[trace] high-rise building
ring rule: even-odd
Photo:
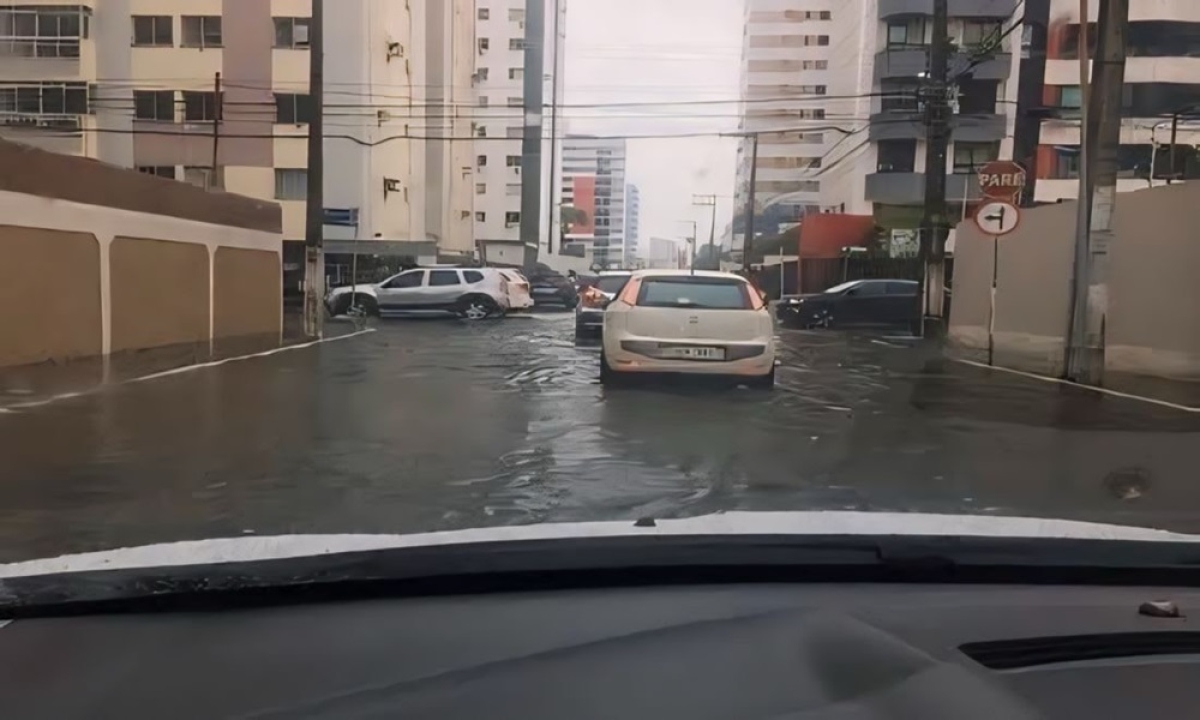
[[[589,205],[592,211],[585,224],[572,230],[566,237],[567,244],[581,246],[586,256],[605,268],[623,266],[626,255],[625,229],[626,205],[625,201],[626,145],[625,139],[611,139],[568,134],[563,143],[563,205],[587,213]]]
[[[520,236],[522,177],[522,142],[526,121],[524,107],[526,20],[526,0],[477,0],[475,10],[475,67],[472,82],[475,98],[471,111],[474,152],[474,233],[478,242],[518,240]],[[546,0],[543,105],[550,106],[555,97],[562,103],[565,61],[564,51],[566,0]],[[543,143],[542,188],[544,219],[539,217],[542,247],[547,247],[547,232],[558,225],[558,204],[551,199],[551,184],[557,194],[561,187],[561,144],[552,148],[549,142]],[[543,113],[543,137],[549,138],[552,118],[550,113]],[[556,33],[555,20],[556,8],[559,18]],[[561,116],[557,127],[561,134]]]
[[[925,185],[926,125],[917,94],[927,75],[932,30],[931,3],[915,3],[902,0],[863,0],[856,12],[833,13],[829,90],[835,98],[827,106],[844,130],[832,138],[820,171],[821,206],[826,211],[873,215],[878,226],[905,234],[919,227],[923,213]],[[949,0],[949,31],[952,42],[963,51],[951,55],[950,72],[958,88],[956,113],[951,120],[951,141],[947,159],[947,199],[951,208],[965,214],[979,193],[975,170],[990,160],[1012,157],[1014,124],[1019,111],[1017,101],[1021,32],[1013,32],[1002,40],[996,52],[984,54],[979,48],[1003,36],[1013,20],[1013,3],[994,0]]]
[[[281,203],[286,241],[304,239],[308,122],[313,110],[308,86],[311,0],[91,0],[69,4],[51,0],[24,0],[18,5],[0,4],[0,132],[5,138]],[[473,0],[451,0],[441,3],[398,3],[387,0],[325,0],[326,206],[359,210],[359,239],[436,244],[441,251],[473,250],[470,143],[436,139],[469,137],[469,122],[449,110],[471,102],[470,79],[474,64]],[[301,242],[286,244],[285,269],[300,270]],[[330,228],[327,236],[349,238],[354,231]]]
[[[821,180],[811,176],[819,169],[828,144],[837,138],[823,127],[827,124],[830,77],[832,19],[862,13],[854,4],[832,0],[746,0],[741,72],[741,131],[759,133],[755,197],[758,208],[776,207],[786,221],[819,209]],[[751,140],[743,139],[739,146],[735,200],[736,208],[744,208],[749,185],[751,152]]]
[[[1162,0],[1131,3],[1127,35],[1123,117],[1118,155],[1118,192],[1164,184],[1168,176],[1191,179],[1200,177],[1200,160],[1196,148],[1200,141],[1200,124],[1194,120],[1200,99],[1200,3],[1193,0]],[[1046,44],[1045,101],[1053,116],[1043,121],[1035,165],[1037,201],[1076,199],[1078,191],[1081,99],[1078,68],[1080,25],[1078,0],[1051,0]],[[1091,0],[1089,11],[1091,34],[1090,57],[1094,57],[1098,2]]]
[[[626,266],[633,266],[639,258],[644,260],[642,250],[639,246],[640,222],[640,191],[637,185],[627,183],[625,193],[625,217],[624,238],[625,242],[624,261]]]

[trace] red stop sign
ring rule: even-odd
[[[1019,195],[1025,185],[1026,173],[1019,163],[1009,160],[999,160],[990,162],[981,167],[977,173],[982,195],[987,198],[1009,200]]]

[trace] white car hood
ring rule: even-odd
[[[678,520],[657,520],[654,525],[639,526],[630,521],[528,525],[413,534],[366,534],[255,536],[169,543],[73,555],[0,565],[0,579],[88,571],[232,563],[314,556],[350,552],[490,542],[503,542],[588,537],[642,537],[694,535],[829,535],[995,537],[1182,542],[1200,542],[1200,535],[1179,534],[1155,529],[1041,518],[878,512],[808,511],[800,512],[732,512]]]

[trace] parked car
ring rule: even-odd
[[[567,308],[574,308],[577,302],[577,290],[573,281],[547,267],[540,266],[529,277],[533,299],[536,305],[542,306],[549,305]]]
[[[600,376],[603,383],[612,384],[638,373],[658,373],[730,376],[742,378],[757,386],[773,387],[775,378],[776,345],[773,319],[760,293],[745,279],[729,272],[672,270],[635,271],[604,312]]]
[[[370,314],[382,315],[403,314],[451,314],[468,320],[478,320],[506,313],[514,304],[511,285],[520,285],[516,281],[505,276],[500,269],[488,268],[414,268],[402,272],[376,284],[355,286],[353,294],[356,304]],[[327,309],[334,315],[347,313],[351,306],[351,286],[336,288],[328,294],[325,301]],[[515,303],[525,303],[518,295]]]
[[[594,335],[601,332],[603,327],[604,310],[618,294],[632,275],[632,271],[601,272],[599,277],[592,279],[589,285],[580,293],[575,312],[576,328],[576,336]]]
[[[531,309],[535,304],[532,296],[530,283],[519,271],[505,268],[498,270],[504,279],[504,287],[508,300],[508,312],[522,312]]]
[[[828,289],[822,293],[783,297],[777,305],[776,314],[782,326],[808,328],[812,327],[905,326],[914,322],[918,311],[915,299],[919,291],[919,283],[911,280],[883,279],[849,281]]]

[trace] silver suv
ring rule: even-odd
[[[351,287],[342,287],[331,290],[324,300],[330,314],[339,315],[349,312],[352,302],[372,315],[449,314],[472,320],[478,320],[505,313],[512,305],[507,282],[500,270],[493,268],[416,268],[402,272],[376,284]]]

